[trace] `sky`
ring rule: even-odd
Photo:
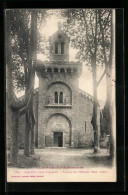
[[[92,79],[92,75],[90,71],[88,69],[83,63],[82,65],[82,73],[79,79],[79,88],[88,93],[91,95],[93,95]],[[46,26],[41,28],[43,29],[41,30],[45,35],[47,38],[57,31],[58,27],[58,23],[59,21],[64,22],[59,19],[60,18],[52,17],[46,21]],[[106,97],[106,81],[105,77],[104,77],[101,83],[98,88],[98,99],[105,101]],[[69,61],[76,61],[76,58],[75,58],[77,51],[78,50],[74,49],[70,46],[69,51]],[[45,55],[39,54],[37,56],[38,59],[42,60],[42,61],[46,59]],[[99,79],[100,77],[100,76],[103,72],[103,70],[98,70],[98,74],[97,75]],[[38,78],[36,78],[36,82],[37,82],[35,86],[38,87]],[[101,89],[105,88],[104,89],[104,90]]]
[[[79,88],[88,93],[91,95],[93,95],[92,75],[88,69],[83,62],[82,67],[82,73],[79,79]],[[48,39],[49,37],[50,36],[57,31],[58,27],[58,22],[63,22],[63,21],[59,19],[61,18],[57,18],[53,16],[52,17],[47,19],[44,27],[42,24],[40,32]],[[97,92],[97,96],[99,100],[104,101],[106,100],[106,80],[105,75],[101,82],[99,86],[98,87]],[[77,50],[73,49],[70,45],[69,50],[69,61],[76,61],[75,55],[76,57]],[[97,80],[99,80],[99,79],[103,73],[104,70],[100,69],[98,69],[97,72]],[[39,59],[43,61],[47,59],[44,55],[40,53],[41,54],[37,54],[37,59]],[[35,88],[37,88],[39,84],[39,81],[37,76],[36,75],[35,82]],[[18,94],[16,95],[19,96],[20,96],[24,94],[22,93]]]

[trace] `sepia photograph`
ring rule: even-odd
[[[115,31],[116,23],[115,18],[116,10],[103,8],[101,9],[74,9],[4,9],[5,35],[5,55],[6,77],[6,166],[7,182],[116,182],[117,178],[116,171],[117,167],[116,150],[116,111],[115,98],[116,76],[115,49]]]

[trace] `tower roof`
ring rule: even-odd
[[[64,33],[62,29],[62,25],[59,21],[58,25],[58,29],[54,34],[49,37],[50,45],[50,61],[52,60],[56,61],[60,60],[58,61],[69,61],[69,44],[70,40],[68,36],[67,36],[65,32]]]
[[[66,38],[70,43],[70,39],[67,35],[62,29],[62,25],[61,22],[58,22],[58,28],[56,32],[52,34],[49,38],[49,40],[52,40],[54,37],[54,39],[58,37],[58,34],[62,36],[64,37],[62,38]]]

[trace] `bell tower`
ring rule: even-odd
[[[59,22],[57,32],[52,35],[49,39],[50,43],[50,56],[49,61],[38,61],[37,64],[36,71],[39,78],[39,86],[38,109],[38,147],[54,147],[58,145],[58,147],[77,147],[78,143],[78,136],[79,126],[78,122],[79,114],[79,79],[81,72],[82,67],[80,62],[69,62],[69,46],[70,40],[68,36],[62,30],[61,24]],[[61,144],[58,144],[60,140]]]
[[[70,40],[68,36],[62,31],[62,28],[61,23],[58,23],[58,31],[52,35],[49,39],[50,43],[50,60],[59,61],[69,61],[69,44]]]

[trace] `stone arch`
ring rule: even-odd
[[[67,73],[71,74],[71,68],[67,68]]]
[[[54,42],[54,46],[55,50],[54,49],[54,54],[58,54],[58,42]]]
[[[72,125],[71,119],[66,115],[62,113],[56,112],[58,113],[51,114],[48,118],[47,116],[46,123],[47,124],[50,118],[54,116],[60,115],[66,118],[69,122],[70,126]]]
[[[54,96],[55,100],[55,103],[58,103],[58,92],[56,90],[54,94],[55,94],[55,98]]]
[[[60,73],[65,73],[65,72],[64,68],[61,68],[60,71]]]
[[[61,81],[55,81],[51,83],[50,83],[47,89],[47,95],[48,97],[50,93],[51,98],[53,96],[54,96],[55,91],[57,91],[59,95],[61,91],[62,93],[63,91],[63,104],[67,104],[71,105],[72,103],[72,91],[69,85]],[[52,104],[56,103],[54,101],[54,97],[52,99],[52,101],[53,99]]]
[[[52,82],[49,84],[47,89],[53,84],[57,83],[61,83],[68,87],[72,93],[71,87],[68,85],[68,84],[61,81],[55,81],[53,82]]]
[[[52,70],[49,66],[47,70],[48,73],[52,73]]]
[[[48,147],[52,147],[56,146],[57,147],[56,143],[55,142],[55,136],[58,134],[62,135],[62,140],[63,138],[62,144],[63,142],[62,146],[65,147],[69,147],[71,144],[71,127],[72,129],[71,121],[65,114],[61,113],[56,113],[51,115],[47,118],[46,123],[45,140],[45,146]],[[59,145],[58,146],[59,148]]]
[[[63,92],[60,92],[59,97],[59,103],[63,103]]]
[[[65,49],[64,46],[64,42],[62,40],[61,45],[61,54],[64,54],[65,50],[64,52]]]
[[[58,73],[58,68],[54,68],[54,73]]]
[[[52,70],[49,66],[47,69],[47,74],[51,75],[52,74]]]

